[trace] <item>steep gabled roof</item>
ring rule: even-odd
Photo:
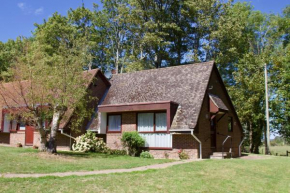
[[[173,101],[179,104],[182,108],[183,122],[187,124],[190,128],[194,128],[197,123],[199,114],[214,64],[214,61],[185,65],[149,70],[145,70],[136,72],[113,75],[112,79],[110,80],[111,86],[107,95],[102,105],[109,105],[124,104],[145,102],[164,101]]]
[[[23,81],[11,82],[1,84],[0,91],[0,106],[3,108],[14,108],[25,107],[28,105],[26,104],[31,105],[30,97],[27,96],[32,89],[30,88],[31,86],[30,81],[24,80]],[[98,69],[94,69],[92,70],[88,70],[83,72],[83,76],[87,81],[87,89],[98,73],[102,74],[100,70]],[[60,124],[60,128],[62,128],[66,126],[70,119],[73,114],[73,109],[68,109],[68,110],[65,114],[64,118],[61,120]],[[103,78],[105,82],[106,80],[106,84],[110,84],[106,78],[104,77],[100,77]],[[42,105],[46,104],[45,100]],[[0,122],[2,119],[2,117],[0,117]],[[37,89],[35,89],[36,91],[37,93]]]

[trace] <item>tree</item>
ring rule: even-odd
[[[290,138],[290,81],[290,41],[289,43],[290,37],[290,5],[284,9],[283,16],[279,18],[278,25],[278,29],[279,35],[282,40],[275,51],[273,55],[273,59],[272,82],[271,81],[272,92],[276,95],[272,102],[271,106],[273,117],[272,123],[278,133],[284,137],[288,142]]]
[[[43,70],[46,74],[42,77],[41,81],[39,81],[44,88],[49,91],[45,98],[53,109],[53,113],[50,136],[48,143],[48,151],[52,153],[56,153],[56,137],[60,121],[68,110],[72,111],[77,108],[79,111],[81,106],[84,111],[86,105],[81,105],[81,103],[85,103],[89,101],[85,96],[87,96],[87,89],[88,81],[87,77],[84,77],[83,70],[87,65],[86,63],[85,56],[87,56],[87,36],[81,37],[75,35],[78,33],[77,28],[69,23],[66,18],[54,13],[54,16],[46,23],[38,27],[36,35],[36,40],[39,41],[39,53],[43,53],[44,57],[40,58],[40,63],[42,63]],[[54,46],[54,52],[50,52],[51,46]],[[47,41],[48,35],[53,44]],[[51,30],[58,33],[52,34],[51,35]],[[89,116],[86,113],[82,116]]]
[[[78,119],[72,126],[76,127],[80,126],[80,120],[89,116],[91,111],[87,108],[86,104],[92,99],[89,95],[87,87],[92,77],[88,77],[89,74],[84,74],[83,70],[86,66],[84,56],[86,53],[86,39],[77,36],[77,30],[74,26],[69,24],[67,18],[54,14],[48,21],[41,25],[37,25],[37,29],[35,35],[35,41],[31,43],[27,42],[25,45],[25,51],[23,55],[17,57],[11,71],[14,83],[18,85],[17,91],[17,95],[20,99],[20,103],[24,101],[25,107],[20,108],[17,101],[10,105],[11,113],[17,116],[21,116],[27,122],[34,124],[39,131],[41,136],[41,145],[40,150],[55,153],[57,152],[57,145],[56,138],[59,125],[61,120],[66,120],[71,113],[75,110],[83,112],[78,114]],[[48,120],[51,123],[49,128],[45,128],[43,123]],[[48,142],[47,139],[48,129],[50,132]],[[7,96],[2,95],[3,100],[7,99]],[[14,101],[14,99],[8,96],[9,100]]]

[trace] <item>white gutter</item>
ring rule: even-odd
[[[76,138],[72,137],[72,136],[67,134],[63,132],[63,129],[60,129],[62,135],[66,136],[72,139],[76,140]]]
[[[194,129],[191,130],[191,134],[196,140],[197,142],[198,140],[199,146],[199,152],[200,156],[199,159],[202,159],[202,144],[200,140],[194,135]]]
[[[241,146],[243,143],[245,139],[244,137],[239,145],[239,156],[241,156]]]

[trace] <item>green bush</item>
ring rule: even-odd
[[[131,156],[135,156],[138,152],[141,146],[142,147],[143,147],[145,143],[145,140],[140,136],[138,132],[124,132],[121,139],[122,142],[124,147],[128,149],[128,154]]]
[[[104,152],[107,148],[105,143],[102,138],[97,138],[93,132],[89,131],[88,132],[76,138],[76,140],[72,147],[73,151],[84,152]]]
[[[111,149],[107,148],[104,153],[111,155],[126,155],[127,154],[126,150],[119,150]]]
[[[142,151],[142,153],[140,155],[141,158],[147,158],[152,159],[155,157],[152,155],[147,151]]]
[[[185,152],[182,150],[181,150],[177,153],[179,154],[179,158],[182,159],[189,159],[189,155]]]

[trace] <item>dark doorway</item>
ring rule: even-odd
[[[211,148],[215,150],[216,148],[216,118],[212,118],[211,121]]]

